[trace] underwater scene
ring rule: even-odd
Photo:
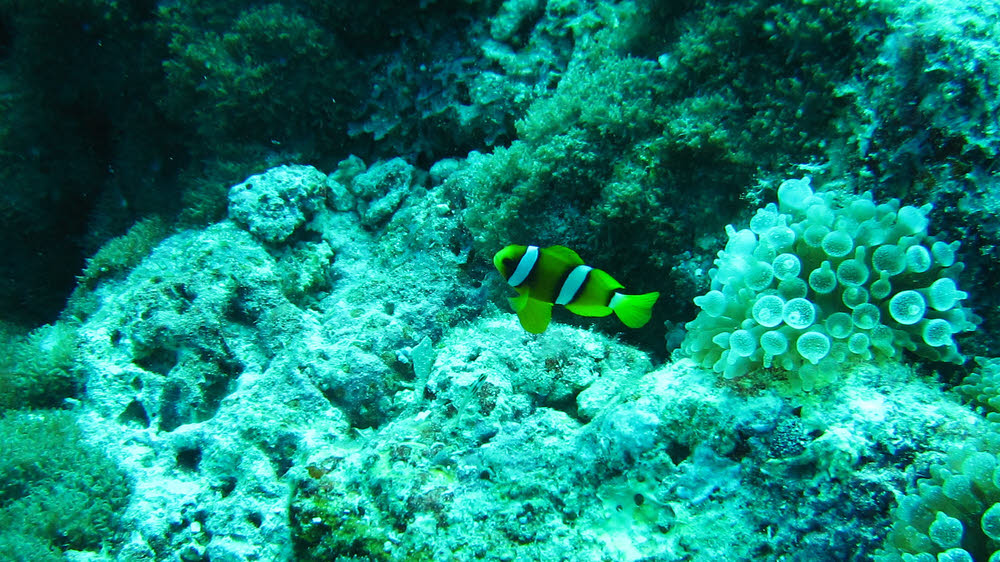
[[[1000,561],[1000,0],[214,0],[0,0],[0,562],[341,562]]]

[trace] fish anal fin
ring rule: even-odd
[[[566,309],[575,314],[587,317],[602,317],[612,314],[612,309],[603,305],[571,303],[566,305]]]

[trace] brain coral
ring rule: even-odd
[[[830,192],[814,193],[807,178],[782,182],[778,190],[778,205],[772,203],[757,211],[746,230],[727,227],[729,239],[710,272],[712,290],[694,300],[701,310],[696,318],[687,324],[687,335],[681,348],[703,366],[733,379],[759,367],[785,369],[807,390],[833,376],[837,364],[849,358],[898,357],[903,348],[934,360],[962,362],[952,334],[973,330],[980,319],[961,304],[968,294],[958,289],[957,279],[964,266],[955,257],[960,242],[947,243],[927,234],[929,204],[923,207],[901,206],[897,199],[877,205],[868,192],[858,196]]]

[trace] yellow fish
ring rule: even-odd
[[[550,322],[553,303],[563,305],[570,311],[580,316],[601,317],[614,313],[629,328],[639,328],[650,320],[652,307],[658,298],[658,291],[634,296],[618,292],[623,286],[607,273],[586,265],[576,252],[563,246],[553,246],[541,249],[537,246],[509,245],[495,254],[493,264],[519,295],[509,299],[524,329],[532,333],[543,333]]]

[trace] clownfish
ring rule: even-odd
[[[563,246],[552,246],[541,249],[537,246],[509,245],[494,255],[494,266],[518,293],[517,297],[508,298],[524,330],[536,334],[544,332],[550,322],[553,303],[563,305],[570,311],[580,316],[601,317],[614,313],[629,328],[640,328],[650,320],[652,307],[658,298],[658,292],[635,295],[627,295],[617,291],[625,288],[606,272],[586,265],[576,252]]]

